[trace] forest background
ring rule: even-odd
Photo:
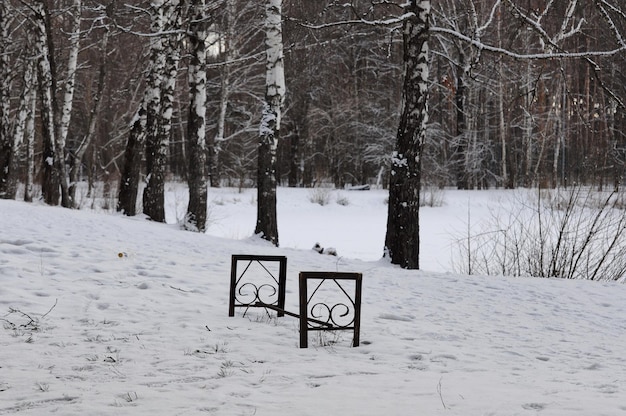
[[[394,2],[354,0],[350,2],[286,0],[282,2],[282,44],[285,86],[275,164],[277,184],[291,187],[389,185],[403,102],[406,95],[407,21],[417,14],[408,9],[429,6],[420,31],[428,33],[428,115],[420,156],[419,179],[424,186],[470,189],[588,185],[618,189],[622,180],[626,155],[624,104],[626,100],[625,50],[626,13],[618,1],[459,0]],[[104,196],[122,197],[128,168],[148,184],[153,179],[191,181],[198,178],[197,166],[206,167],[210,186],[255,187],[258,179],[257,152],[267,94],[268,6],[281,2],[156,0],[128,2],[83,0],[9,0],[0,2],[0,197],[32,199],[40,196],[48,203],[72,207],[77,183],[104,184]],[[193,114],[202,116],[207,143],[192,139]],[[201,111],[194,111],[198,89],[207,95]],[[131,196],[122,210],[133,215],[138,195]],[[147,139],[136,135],[139,119],[148,131]],[[25,195],[16,195],[19,182],[25,184]]]

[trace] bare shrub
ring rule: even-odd
[[[322,187],[312,188],[309,192],[309,198],[310,202],[318,204],[322,206],[328,205],[330,201],[331,189]]]
[[[524,198],[517,192],[515,202],[510,205],[516,209],[507,211],[500,209],[492,212],[491,219],[475,232],[470,225],[472,217],[468,213],[468,227],[463,236],[457,239],[458,255],[454,261],[457,271],[469,274],[502,275],[614,281],[623,280],[626,273],[626,210],[619,209],[621,198],[614,193],[599,193],[587,188],[577,187],[569,190],[557,190],[550,193],[539,191],[534,198]]]
[[[339,192],[336,196],[336,203],[342,206],[347,206],[350,204],[350,200],[342,194],[340,193]]]
[[[443,205],[444,195],[444,191],[440,187],[434,186],[426,186],[422,185],[421,188],[420,202],[420,206],[439,207]]]

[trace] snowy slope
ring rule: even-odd
[[[173,224],[156,224],[137,218],[32,205],[14,201],[0,202],[0,415],[290,415],[626,415],[626,285],[604,283],[464,276],[433,271],[404,271],[379,260],[368,261],[319,255],[309,249],[315,241],[336,246],[341,254],[352,250],[343,228],[352,219],[369,226],[371,234],[353,238],[355,252],[368,253],[365,240],[379,239],[386,208],[371,201],[376,193],[350,195],[351,205],[314,206],[299,193],[280,190],[279,224],[283,246],[296,248],[275,248],[248,236],[255,218],[249,193],[234,203],[213,204],[214,232],[232,233],[236,240],[181,231]],[[310,349],[298,349],[298,325],[294,318],[270,319],[258,312],[227,317],[230,255],[238,253],[287,255],[288,259],[287,309],[297,311],[297,272],[303,270],[355,271],[364,273],[361,347],[351,349],[349,334],[319,339],[310,338]],[[426,209],[433,235],[460,220],[450,205]],[[430,264],[446,264],[448,254],[434,238]],[[308,213],[296,243],[292,224],[304,213]],[[333,230],[309,234],[321,216]],[[179,197],[170,198],[174,219]]]

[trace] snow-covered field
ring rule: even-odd
[[[0,199],[0,415],[273,415],[503,415],[626,415],[626,288],[625,284],[455,275],[452,271],[453,236],[505,197],[505,192],[446,192],[443,207],[422,209],[422,271],[404,271],[380,260],[386,218],[385,191],[334,191],[327,206],[311,204],[309,189],[279,189],[278,217],[281,246],[278,250],[250,236],[255,222],[255,192],[211,188],[211,226],[207,236],[179,230],[175,223],[186,207],[185,191],[173,186],[168,196],[169,225],[88,210],[69,210]],[[303,270],[362,272],[364,276],[361,347],[350,348],[350,335],[311,337],[308,350],[298,348],[298,322],[292,317],[269,319],[259,311],[227,317],[231,254],[285,254],[288,258],[287,310],[297,311],[297,273]],[[338,249],[339,257],[320,255],[310,249],[315,242]]]

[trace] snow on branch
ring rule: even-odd
[[[614,49],[602,51],[569,52],[565,51],[559,52],[531,53],[518,53],[507,49],[486,44],[471,38],[454,30],[440,27],[431,27],[430,31],[434,33],[440,33],[450,35],[455,37],[462,41],[466,42],[481,50],[501,54],[516,59],[530,59],[534,60],[557,59],[574,59],[598,57],[606,57],[613,56],[621,52],[626,51],[626,44]]]
[[[312,29],[322,29],[339,26],[348,25],[359,24],[371,26],[388,26],[393,25],[400,24],[404,21],[414,16],[414,13],[410,12],[403,14],[399,16],[386,19],[378,20],[356,19],[339,21],[316,25],[301,22],[300,25],[307,28]]]
[[[624,48],[626,48],[626,43],[624,39],[620,33],[615,23],[604,6],[606,6],[614,12],[621,16],[624,19],[626,19],[626,14],[604,0],[600,0],[595,2],[596,6],[600,11],[601,14],[606,21],[617,40],[620,45]]]

